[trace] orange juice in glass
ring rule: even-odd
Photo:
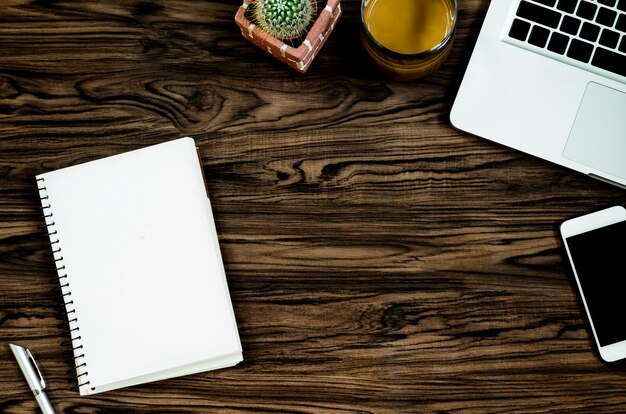
[[[431,73],[441,65],[448,55],[452,46],[457,18],[457,0],[362,0],[361,9],[361,37],[365,50],[377,67],[388,77],[399,80],[413,80]]]

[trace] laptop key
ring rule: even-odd
[[[622,32],[626,33],[626,14],[620,14],[620,15],[615,26],[616,29]]]
[[[572,35],[576,35],[577,34],[581,24],[581,20],[578,19],[574,17],[568,16],[564,16],[563,20],[560,27],[560,30],[564,32]]]
[[[619,0],[619,2],[617,6],[618,9],[624,12],[626,12],[626,0]]]
[[[563,12],[572,14],[576,10],[577,0],[559,0],[559,2],[557,6],[557,9],[563,11]]]
[[[613,31],[609,29],[603,29],[601,37],[600,35],[599,43],[602,45],[612,49],[615,49],[619,41],[620,36],[618,32]]]
[[[596,18],[596,22],[600,24],[608,27],[612,27],[615,21],[616,15],[617,17],[617,12],[614,11],[610,9],[603,7],[598,11],[598,13]]]
[[[580,37],[586,40],[588,40],[592,42],[595,42],[599,34],[600,30],[600,26],[587,22],[585,22],[582,27],[581,31],[580,32]]]
[[[553,10],[525,1],[521,1],[517,11],[517,16],[527,20],[529,20],[548,27],[555,28],[558,26],[560,20],[561,14]]]
[[[558,32],[554,32],[551,37],[547,48],[552,52],[560,54],[564,54],[566,50],[569,41],[569,37]]]
[[[528,39],[528,43],[541,48],[545,47],[547,41],[550,34],[549,30],[540,26],[534,26],[532,30]]]
[[[567,56],[571,58],[585,63],[589,62],[589,60],[593,51],[593,45],[589,43],[582,41],[578,39],[572,39],[570,46],[567,52]]]
[[[518,19],[514,19],[513,23],[509,32],[509,37],[522,41],[525,41],[531,27],[531,24],[525,21]]]
[[[598,3],[611,7],[614,7],[616,3],[616,0],[598,0]]]
[[[626,56],[604,48],[598,46],[595,53],[591,63],[592,65],[605,70],[618,74],[622,76],[626,76]]]
[[[621,52],[626,54],[626,36],[623,36],[618,50]]]
[[[594,19],[597,6],[596,4],[585,1],[581,1],[578,7],[576,14],[578,16],[588,20],[592,20]]]

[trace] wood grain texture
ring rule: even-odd
[[[344,0],[342,20],[305,77],[289,69],[245,41],[232,21],[239,2],[176,0],[132,1],[4,0],[0,6],[0,413],[37,412],[35,403],[7,346],[12,341],[31,347],[49,383],[49,396],[60,413],[278,413],[377,413],[626,412],[626,366],[602,364],[594,350],[557,235],[557,225],[567,218],[626,201],[625,192],[531,157],[453,130],[447,117],[489,2],[481,0],[461,0],[459,28],[453,52],[443,68],[423,81],[404,83],[385,81],[368,64],[358,43],[358,0]],[[64,332],[68,323],[61,309],[49,248],[43,238],[34,175],[186,135],[193,135],[200,149],[244,350],[244,363],[234,368],[195,375],[79,398]]]

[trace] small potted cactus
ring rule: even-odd
[[[298,38],[304,34],[317,12],[317,2],[309,0],[255,0],[253,7],[253,16],[257,26],[271,36],[281,40],[288,40]]]
[[[318,5],[316,0],[244,0],[235,17],[235,21],[240,28],[243,36],[276,58],[304,74],[332,31],[341,14],[340,0],[327,0],[323,9],[318,12]]]

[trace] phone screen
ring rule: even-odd
[[[626,220],[621,222],[570,237],[566,239],[572,259],[598,340],[599,344],[603,346],[626,340],[626,294]]]

